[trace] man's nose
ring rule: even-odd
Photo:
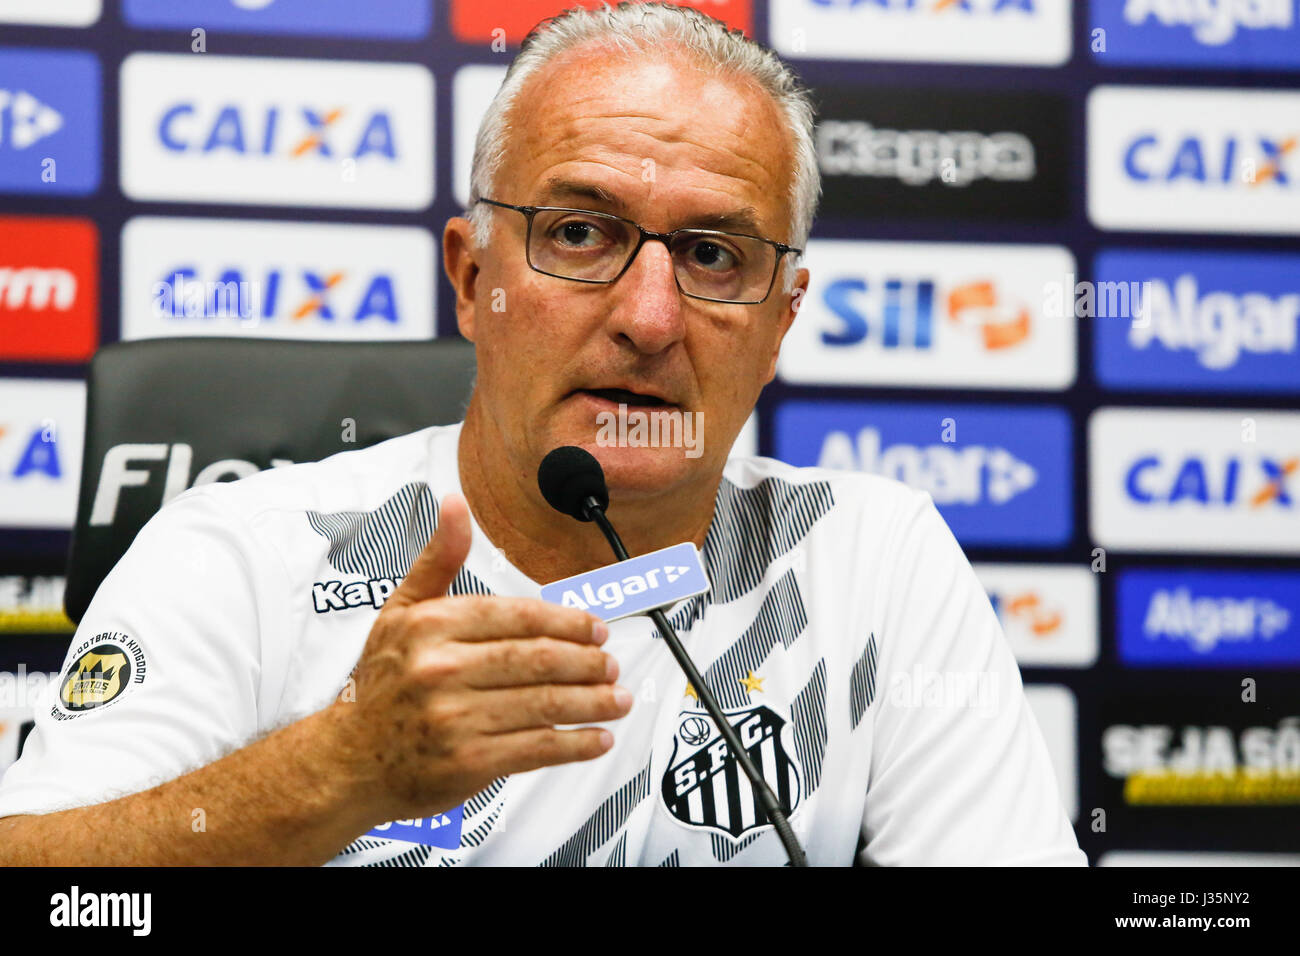
[[[640,352],[656,355],[684,337],[685,319],[682,297],[677,286],[671,254],[663,241],[647,240],[626,272],[613,286],[616,302],[609,319],[609,334],[629,339]]]

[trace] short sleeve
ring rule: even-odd
[[[885,605],[877,621],[880,650],[880,687],[859,861],[869,865],[1087,865],[1066,815],[1044,739],[1027,701],[1018,668],[993,609],[970,564],[927,493],[913,492],[910,505],[895,530],[888,552],[893,566],[878,594]]]
[[[156,786],[216,759],[257,735],[262,639],[268,613],[262,595],[266,570],[259,567],[256,552],[212,489],[194,489],[179,496],[154,515],[98,588],[71,642],[57,681],[47,686],[37,700],[34,727],[19,759],[0,779],[0,816],[48,812],[99,803]]]

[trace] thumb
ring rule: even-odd
[[[445,596],[455,576],[466,559],[471,544],[471,525],[468,504],[460,494],[449,493],[440,502],[438,523],[434,533],[422,551],[413,562],[401,585],[390,597],[386,604],[408,605],[427,599]]]

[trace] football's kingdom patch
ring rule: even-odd
[[[121,699],[130,688],[143,682],[147,672],[146,654],[139,642],[123,632],[101,632],[76,646],[70,655],[70,662],[62,673],[56,702],[50,713],[57,720],[65,720],[108,705]]]

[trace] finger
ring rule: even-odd
[[[598,728],[581,728],[569,730],[543,728],[520,731],[483,738],[490,743],[489,757],[483,774],[495,777],[524,772],[547,766],[593,759],[606,753],[613,741],[608,746],[600,739],[608,732]]]
[[[476,689],[491,689],[540,684],[588,684],[613,682],[618,676],[618,659],[594,646],[584,646],[543,636],[541,637],[468,643],[458,677],[465,686]]]
[[[490,735],[505,734],[522,730],[576,724],[617,720],[627,715],[633,704],[632,693],[617,685],[607,684],[585,685],[547,684],[484,691],[474,695],[472,723],[477,732]]]
[[[420,554],[416,557],[401,584],[387,600],[389,605],[406,606],[421,600],[445,596],[468,554],[471,540],[471,526],[468,506],[462,495],[450,493],[442,498],[439,508],[438,523],[434,533]]]
[[[494,595],[466,595],[426,602],[417,610],[411,610],[428,631],[444,639],[466,641],[483,641],[510,638],[529,638],[544,635],[563,640],[586,644],[601,644],[608,635],[608,627],[598,618],[584,611],[553,604],[534,598],[507,597]]]

